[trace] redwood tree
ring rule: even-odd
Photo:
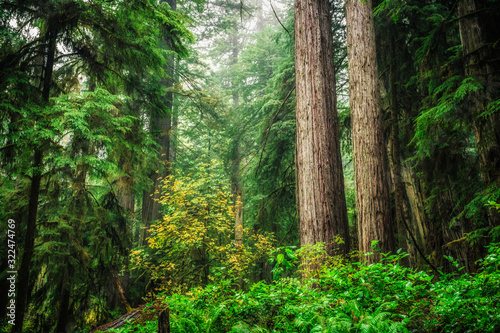
[[[330,254],[336,245],[332,243],[333,237],[339,235],[343,238],[344,244],[339,245],[340,251],[346,254],[349,250],[349,241],[348,224],[340,149],[336,102],[335,77],[329,4],[329,0],[295,0],[295,62],[296,84],[296,163],[297,205],[299,220],[300,243],[303,245],[324,242],[328,245],[327,250]]]
[[[383,253],[393,250],[394,246],[391,224],[391,215],[385,158],[385,151],[383,134],[382,111],[380,105],[375,37],[372,8],[372,1],[345,0],[349,73],[349,89],[352,124],[352,135],[355,176],[356,201],[358,213],[358,226],[359,248],[360,252],[370,252],[372,248],[372,241],[377,240]],[[370,257],[371,262],[377,257]]]

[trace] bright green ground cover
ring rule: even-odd
[[[151,307],[167,303],[171,310],[172,332],[317,332],[500,332],[500,245],[496,244],[489,247],[489,254],[481,263],[481,270],[475,275],[454,273],[443,275],[437,278],[428,273],[407,268],[398,264],[398,259],[405,255],[388,256],[380,263],[367,266],[357,263],[326,265],[316,279],[302,285],[298,278],[280,278],[275,273],[276,281],[272,284],[256,283],[245,292],[237,291],[236,279],[225,279],[201,289],[196,289],[185,295],[161,296]],[[156,330],[157,321],[152,321],[143,326],[130,325],[114,332],[151,332]],[[288,266],[289,261],[281,257],[277,268]]]

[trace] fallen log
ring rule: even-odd
[[[119,328],[125,325],[127,321],[131,320],[140,321],[144,321],[140,319],[147,314],[143,312],[144,308],[144,304],[136,309],[130,312],[111,322],[100,326],[91,331],[91,333],[98,332],[102,332],[112,328]]]

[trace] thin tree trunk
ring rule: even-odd
[[[73,277],[73,269],[67,261],[61,285],[58,317],[56,329],[56,333],[63,333],[67,331],[66,327],[69,321],[70,313],[70,295],[71,281]]]
[[[296,91],[296,163],[297,205],[299,220],[300,245],[314,244],[323,241],[327,246],[327,252],[332,255],[334,248],[338,248],[343,255],[349,252],[349,233],[340,147],[336,103],[335,78],[332,45],[331,23],[328,0],[295,0],[295,55]],[[336,234],[345,240],[343,244],[333,243]]]
[[[403,163],[402,166],[401,173],[405,187],[405,192],[408,199],[407,216],[411,216],[410,230],[413,234],[416,241],[409,247],[413,249],[412,257],[421,268],[425,262],[419,259],[417,247],[421,248],[425,255],[429,255],[429,248],[424,247],[426,238],[429,233],[429,227],[430,223],[428,217],[425,212],[425,204],[423,200],[421,186],[419,186],[419,181],[416,176],[415,171],[409,163]]]
[[[399,103],[397,87],[396,83],[398,66],[396,60],[394,35],[391,35],[390,46],[390,54],[391,58],[390,67],[390,77],[391,117],[391,129],[390,140],[391,152],[390,157],[394,183],[395,211],[395,217],[398,236],[398,240],[397,244],[404,252],[408,252],[407,236],[408,232],[406,229],[405,225],[408,225],[408,220],[404,210],[404,187],[401,172],[401,158],[399,136]],[[406,264],[409,262],[407,258],[402,261]]]
[[[37,215],[43,164],[43,154],[42,149],[39,145],[34,152],[33,169],[28,208],[28,213],[25,240],[21,265],[19,271],[19,275],[18,284],[19,288],[17,296],[16,311],[16,332],[22,332],[23,323],[28,302],[29,292],[28,288],[29,282],[31,261],[33,254],[36,229]],[[49,102],[52,77],[56,48],[57,31],[49,31],[47,34],[47,58],[45,66],[45,72],[43,82],[42,98],[45,103]]]
[[[179,117],[178,106],[177,108],[174,102],[175,96],[176,95],[172,94],[172,117],[171,134],[170,139],[171,137],[170,146],[170,161],[172,165],[176,162],[177,156],[178,129]],[[178,64],[178,60],[174,59],[174,71],[173,69],[174,74],[173,79],[176,84],[179,80],[179,76],[177,68]],[[170,172],[173,172],[172,168]]]
[[[26,234],[21,265],[19,271],[18,288],[16,307],[16,314],[17,318],[16,325],[17,332],[22,332],[22,327],[29,296],[28,287],[29,283],[31,260],[33,255],[34,245],[34,240],[36,232],[36,226],[37,214],[41,180],[42,166],[43,155],[41,149],[36,149],[33,164],[33,176],[32,176],[29,202]]]
[[[242,246],[243,242],[243,204],[242,191],[243,190],[239,189],[236,194],[237,199],[236,200],[235,222],[235,244],[239,246]]]
[[[239,138],[233,138],[233,146],[231,154],[231,159],[232,167],[231,174],[232,172],[231,181],[231,189],[234,205],[235,219],[234,223],[235,229],[235,244],[241,246],[243,243],[243,191],[241,187],[240,167],[241,155]]]
[[[233,135],[230,155],[231,163],[231,189],[234,205],[235,219],[234,223],[235,229],[235,244],[241,246],[243,243],[243,202],[242,204],[243,196],[242,197],[243,191],[241,183],[240,171],[241,153],[241,132]],[[235,66],[238,62],[239,52],[241,45],[238,35],[238,29],[236,29],[230,38],[231,45],[232,49],[230,66]],[[235,123],[239,118],[240,120],[238,107],[239,107],[239,89],[236,82],[232,82],[233,90],[233,99],[232,118]]]
[[[380,105],[378,85],[378,72],[376,59],[375,35],[372,10],[372,1],[347,0],[345,5],[346,11],[347,40],[349,67],[349,87],[352,122],[352,131],[355,177],[356,199],[358,214],[359,251],[367,253],[372,251],[372,241],[378,240],[381,251],[385,252],[394,251],[394,245],[391,221],[391,215],[384,144],[382,116]],[[372,262],[377,260],[378,256],[371,256],[368,260]]]

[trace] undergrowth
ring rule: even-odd
[[[481,269],[477,274],[471,275],[457,272],[436,277],[426,272],[403,267],[398,262],[407,254],[386,255],[381,262],[369,265],[339,260],[324,263],[307,282],[301,282],[298,275],[284,278],[276,273],[273,285],[260,282],[252,285],[245,291],[240,290],[237,278],[221,280],[204,288],[193,289],[188,293],[169,296],[159,295],[157,301],[151,304],[152,308],[158,308],[158,304],[168,305],[170,309],[171,332],[208,333],[230,332],[235,333],[260,332],[307,332],[312,333],[333,332],[500,332],[500,244],[492,244],[489,248],[489,255],[480,263]],[[299,263],[291,250],[287,249],[286,256],[279,256],[275,262],[275,272],[281,272]],[[156,330],[156,322],[152,321],[143,326],[131,324],[114,332],[150,332]]]

